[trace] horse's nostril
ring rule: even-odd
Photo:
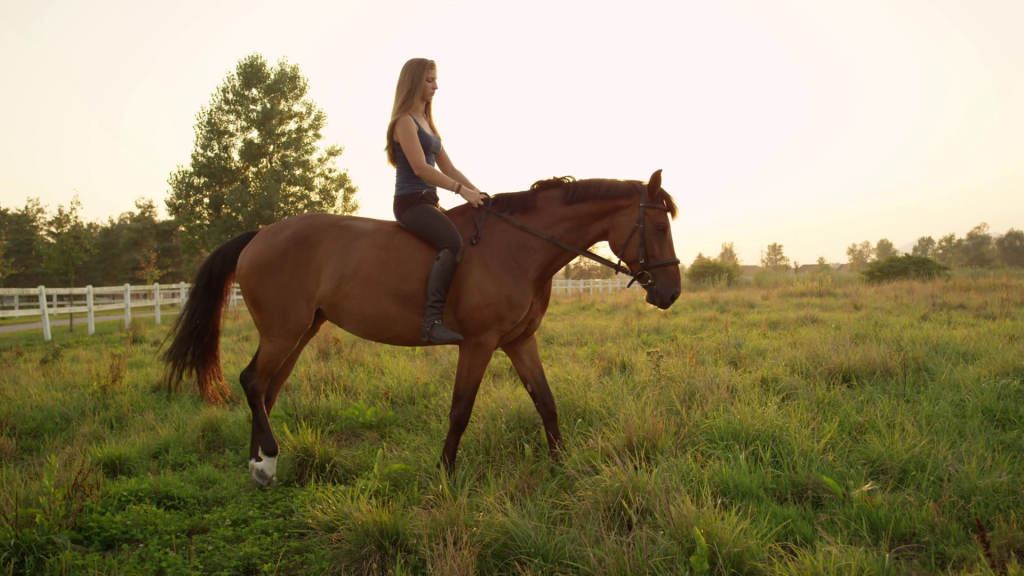
[[[680,290],[675,290],[671,295],[670,302],[675,302],[679,296],[681,292]]]

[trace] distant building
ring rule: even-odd
[[[756,265],[740,265],[741,273],[741,277],[753,277],[757,272],[761,270],[761,267]]]

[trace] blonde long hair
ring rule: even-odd
[[[430,70],[436,70],[436,63],[432,60],[421,58],[413,58],[406,62],[401,71],[396,88],[394,103],[391,118],[387,130],[387,144],[385,149],[387,156],[388,162],[393,168],[397,165],[392,143],[395,125],[398,118],[412,111],[416,103],[420,101],[426,76]],[[434,134],[439,137],[432,115],[432,102],[426,102],[424,113],[428,123]]]

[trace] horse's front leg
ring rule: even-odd
[[[452,402],[449,417],[450,422],[449,429],[441,456],[441,463],[449,473],[454,472],[458,445],[469,422],[478,390],[487,366],[496,347],[493,341],[474,340],[461,342]]]
[[[546,379],[539,354],[538,346],[535,333],[530,335],[516,340],[502,347],[509,358],[541,417],[547,436],[551,458],[557,459],[559,450],[563,444],[558,424],[555,402]]]

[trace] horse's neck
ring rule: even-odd
[[[528,213],[512,215],[520,222],[549,235],[571,246],[584,250],[597,243],[608,239],[611,216],[621,208],[617,202],[608,200],[585,202],[573,205],[563,205],[559,194],[546,194],[538,198],[537,209]],[[559,270],[576,258],[576,254],[527,232],[509,227],[508,248],[508,257],[516,261],[520,269],[525,270],[531,279],[542,281],[550,280]]]

